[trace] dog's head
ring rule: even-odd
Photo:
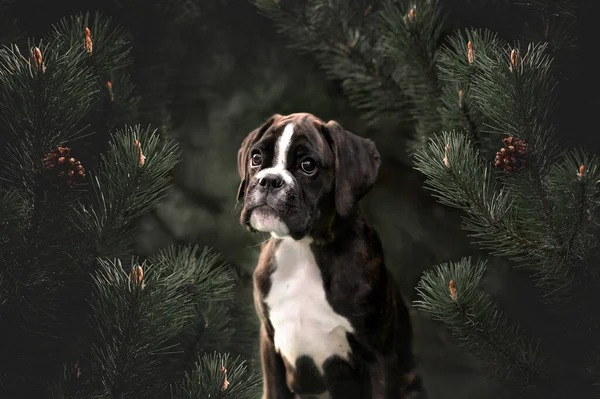
[[[334,213],[343,218],[351,214],[358,202],[375,184],[380,163],[380,156],[373,142],[346,131],[335,121],[325,122],[311,114],[299,113],[285,116],[276,114],[245,138],[238,153],[238,168],[241,180],[238,192],[238,201],[244,199],[240,222],[256,231],[270,232],[275,237],[290,236],[295,239],[300,239],[309,234],[314,226]]]

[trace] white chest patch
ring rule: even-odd
[[[276,350],[294,366],[297,358],[304,355],[311,357],[322,374],[323,364],[330,356],[336,355],[348,361],[351,350],[345,333],[353,333],[353,328],[348,320],[334,311],[326,299],[322,276],[310,247],[312,239],[308,237],[298,241],[288,238],[283,238],[275,254],[275,270],[271,276],[271,288],[265,301],[269,308],[269,318],[274,330],[274,342]]]

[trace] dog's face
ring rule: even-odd
[[[334,121],[327,123],[310,114],[301,113],[284,116],[275,114],[263,125],[249,134],[243,142],[238,154],[238,166],[241,182],[238,192],[238,201],[244,199],[240,222],[254,230],[268,232],[277,237],[290,236],[295,239],[300,239],[309,234],[312,228],[325,217],[331,217],[333,213],[341,217],[348,216],[362,197],[368,192],[375,182],[380,162],[379,154],[373,142],[346,131]]]

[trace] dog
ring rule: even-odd
[[[422,389],[412,352],[412,332],[408,309],[384,264],[380,239],[359,208],[358,203],[375,184],[381,160],[374,142],[344,130],[336,121],[325,122],[310,113],[275,114],[244,139],[238,152],[238,167],[241,180],[238,191],[238,202],[243,201],[240,222],[253,232],[267,232],[272,236],[263,246],[254,276],[254,300],[261,323],[260,349],[263,372],[263,399],[393,399],[406,398]]]

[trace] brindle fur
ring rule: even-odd
[[[408,311],[396,284],[385,266],[382,247],[378,235],[356,204],[374,184],[380,156],[371,141],[347,133],[335,122],[325,123],[311,114],[293,114],[289,116],[275,115],[245,139],[238,155],[239,172],[242,179],[237,197],[242,200],[251,186],[252,171],[247,167],[251,148],[269,132],[274,136],[291,120],[302,128],[304,134],[323,156],[325,164],[332,164],[321,185],[329,185],[330,190],[319,191],[319,198],[307,231],[297,232],[297,238],[309,233],[314,240],[310,245],[322,275],[327,300],[335,311],[350,321],[356,332],[347,335],[352,351],[349,362],[333,357],[325,362],[323,376],[318,372],[312,359],[303,356],[292,365],[277,352],[274,346],[274,330],[269,320],[269,310],[265,302],[271,283],[270,277],[275,268],[274,256],[280,241],[272,237],[263,247],[254,276],[254,300],[261,323],[260,345],[264,379],[264,399],[281,399],[312,398],[311,394],[327,389],[333,399],[393,399],[408,398],[409,391],[421,391],[420,380],[414,373],[415,366],[412,350],[412,330]],[[249,210],[244,206],[240,221],[248,226]]]

